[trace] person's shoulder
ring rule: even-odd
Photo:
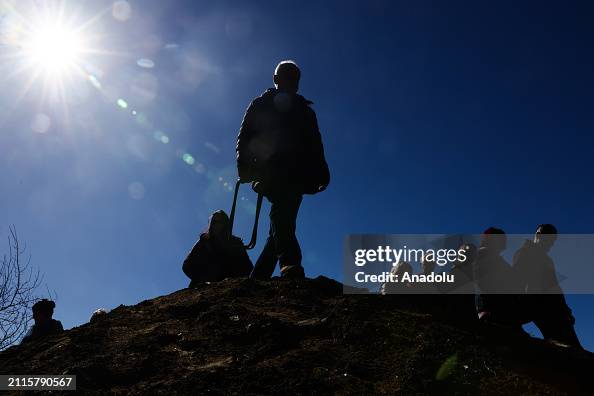
[[[539,249],[537,247],[535,243],[529,240],[525,240],[521,247],[518,249],[514,255],[515,259],[520,259],[527,256],[537,254]]]
[[[198,240],[196,244],[201,246],[202,245],[212,244],[212,239],[208,232],[204,232],[200,234]]]
[[[312,106],[314,102],[310,100],[299,94],[295,94],[296,101],[307,115],[314,116],[315,116],[315,112],[313,108],[310,106]]]
[[[56,330],[63,331],[63,326],[60,320],[52,319],[52,325]]]
[[[212,237],[206,232],[200,234],[199,238],[195,246],[201,249],[209,249],[213,246],[214,242]]]
[[[30,327],[29,329],[23,337],[20,343],[23,344],[31,341],[33,337],[33,327]]]
[[[239,247],[243,248],[244,246],[243,241],[241,238],[232,235],[229,242],[231,247],[232,246],[235,247]]]
[[[277,90],[273,88],[269,88],[266,90],[260,95],[254,98],[250,103],[250,107],[258,106],[271,102],[271,100],[274,96]]]

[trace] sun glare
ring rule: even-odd
[[[46,24],[39,29],[31,32],[29,40],[25,43],[24,48],[25,56],[41,71],[51,74],[61,74],[65,72],[70,68],[76,66],[79,57],[84,50],[83,40],[78,35],[75,31],[59,24]]]
[[[99,22],[105,13],[101,12],[95,13],[89,12],[75,3],[61,0],[43,2],[39,1],[24,1],[5,3],[0,0],[0,5],[7,4],[3,10],[0,6],[0,46],[4,52],[0,55],[0,64],[9,72],[3,77],[7,80],[17,78],[22,79],[21,89],[15,98],[16,102],[27,97],[32,97],[42,102],[49,101],[62,103],[66,113],[68,102],[75,99],[89,81],[97,88],[101,86],[99,80],[102,70],[96,63],[99,59],[103,61],[113,53],[102,47],[103,36],[98,33]]]

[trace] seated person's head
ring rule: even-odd
[[[53,301],[46,299],[42,299],[35,303],[32,308],[33,314],[33,318],[36,324],[40,324],[41,325],[50,321],[52,318],[54,312],[55,304]]]
[[[219,238],[225,237],[229,236],[230,230],[230,220],[227,214],[222,210],[215,211],[210,217],[209,220],[208,232],[209,236],[213,236]]]
[[[551,224],[540,224],[537,228],[534,238],[534,243],[537,244],[546,251],[549,251],[555,243],[557,239],[558,232],[555,226]]]
[[[494,227],[490,227],[484,231],[481,237],[481,246],[490,250],[495,253],[501,253],[506,248],[507,244],[507,239],[504,231],[500,229]]]

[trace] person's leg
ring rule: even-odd
[[[271,220],[269,231],[269,234],[267,238],[266,243],[259,257],[258,258],[250,276],[250,278],[262,280],[270,279],[274,271],[278,259],[275,250],[275,243],[273,235],[273,225]]]
[[[560,320],[555,320],[551,318],[540,318],[534,320],[535,325],[539,328],[545,340],[552,340],[582,349],[581,343],[580,343],[574,328],[572,324],[568,322]]]
[[[303,277],[303,270],[301,265],[302,255],[298,241],[295,234],[296,230],[296,221],[298,212],[302,199],[302,194],[291,194],[287,193],[273,198],[271,212],[271,221],[275,244],[275,249],[279,262],[283,277],[287,271],[282,270],[291,267],[291,272],[299,277]]]

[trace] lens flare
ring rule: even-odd
[[[187,163],[189,165],[194,165],[195,161],[195,160],[193,156],[187,153],[184,153],[182,157],[183,161]]]

